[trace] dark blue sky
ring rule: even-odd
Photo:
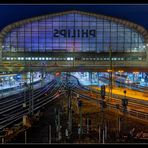
[[[0,30],[4,27],[9,24],[23,19],[32,17],[45,14],[57,12],[72,10],[77,10],[96,13],[101,14],[112,16],[131,21],[143,26],[147,29],[148,29],[148,5],[139,5],[141,4],[133,5],[135,4],[127,5],[123,4],[119,5],[112,4],[100,5],[102,4],[94,5],[88,5],[90,4],[84,5],[73,5],[68,4],[56,5],[47,4],[41,5],[42,4],[26,5],[27,4],[23,5],[12,5],[8,4],[4,5],[0,4]]]

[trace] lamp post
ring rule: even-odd
[[[52,139],[51,134],[52,136],[51,131],[51,125],[49,125],[48,128],[48,143],[51,143],[51,137]]]
[[[113,70],[112,65],[112,49],[110,45],[109,50],[109,54],[110,66],[108,70],[106,71],[109,72],[109,91],[108,100],[108,104],[110,101],[110,97],[112,100],[112,74]],[[108,106],[109,108],[109,105]]]
[[[30,76],[29,77],[30,81],[29,84],[30,82],[29,87],[29,109],[30,115],[33,115],[34,113],[34,103],[33,90],[33,73],[31,69],[31,62],[29,65],[29,70],[30,74],[29,72]]]
[[[41,77],[41,87],[43,87],[43,82],[44,80],[43,81],[44,77],[43,79],[44,75],[44,69],[42,65]]]
[[[25,144],[27,144],[27,131],[28,130],[24,129],[24,132],[25,136],[24,134],[25,138],[24,136],[25,140]]]
[[[120,108],[119,104],[116,104],[116,108],[117,120],[117,132],[118,136],[119,136],[121,129],[121,119],[119,114],[119,110]]]
[[[69,134],[67,135],[71,135],[72,131],[72,116],[71,103],[71,94],[70,85],[68,88],[68,130]]]
[[[82,101],[80,101],[82,100],[78,101],[78,105],[80,114],[80,138],[82,135],[82,129],[83,131],[82,126]]]
[[[27,73],[24,72],[22,75],[23,75],[24,83],[24,99],[23,108],[26,108],[27,104],[26,99],[28,89],[27,78]]]
[[[101,125],[103,137],[102,138],[103,142],[102,140],[103,144],[105,141],[106,138],[107,140],[107,126],[105,122],[105,117],[104,108],[106,108],[105,95],[106,91],[105,93],[105,85],[102,85],[101,88],[101,103],[100,101],[101,109]],[[100,138],[100,134],[99,137],[99,142],[101,139]],[[100,130],[99,128],[99,132],[102,132]]]
[[[34,94],[33,89],[34,91],[33,84],[33,80],[34,82],[33,78],[34,76],[32,71],[31,73],[31,94],[32,98],[31,96],[32,100],[32,116],[34,113]]]
[[[110,101],[111,98],[112,100],[112,70],[110,69],[106,71],[109,73],[109,89],[108,100],[108,104]],[[109,108],[109,105],[108,106]]]

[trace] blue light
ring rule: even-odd
[[[125,26],[109,20],[85,14],[69,13],[70,14],[65,14],[57,16],[53,16],[39,21],[35,21],[31,23],[27,23],[27,24],[14,29],[9,33],[6,36],[2,45],[5,51],[12,51],[13,48],[20,51],[37,52],[47,52],[56,51],[57,49],[62,51],[65,50],[69,52],[85,52],[89,51],[89,52],[93,51],[98,52],[108,52],[110,43],[111,43],[112,51],[114,52],[118,51],[119,52],[134,52],[136,48],[136,52],[145,52],[144,37],[134,30],[129,28]],[[54,30],[58,31],[54,37]]]
[[[23,77],[19,74],[16,75],[12,77],[16,80],[19,80]]]

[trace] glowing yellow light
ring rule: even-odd
[[[140,72],[133,72],[134,74],[138,74]]]
[[[120,73],[125,72],[122,70],[117,71]]]
[[[112,72],[112,70],[108,69],[107,72]]]

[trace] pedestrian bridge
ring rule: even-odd
[[[85,12],[77,11],[68,11],[64,12],[39,16],[19,21],[9,25],[4,28],[0,33],[0,72],[11,72],[38,71],[85,71],[106,71],[109,69],[113,69],[115,71],[121,70],[128,71],[148,71],[148,34],[147,30],[143,27],[137,24],[124,20],[113,17]]]

